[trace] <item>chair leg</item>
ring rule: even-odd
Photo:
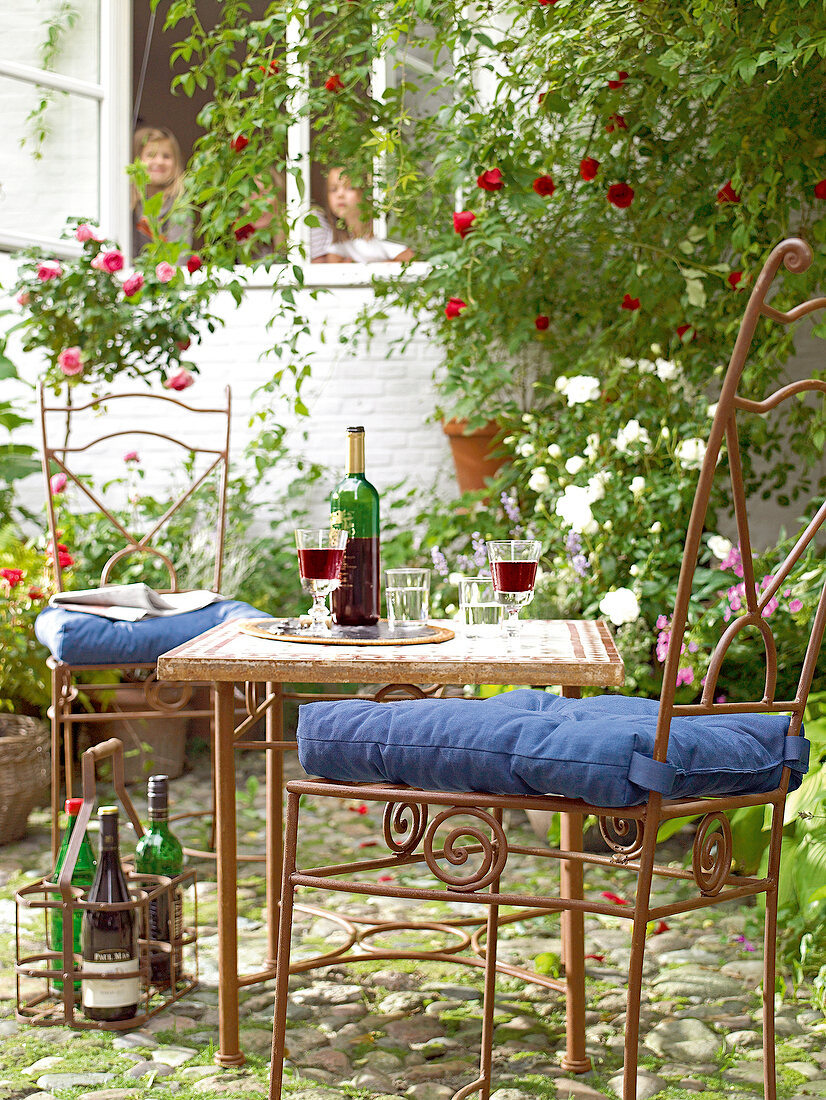
[[[61,774],[60,761],[62,706],[62,680],[57,663],[51,663],[51,687],[52,703],[50,712],[51,726],[51,833],[52,861],[56,860],[60,843],[59,817],[60,805]]]
[[[492,1074],[493,1023],[496,989],[496,974],[498,939],[498,920],[499,906],[491,904],[488,908],[486,939],[485,971],[480,1062],[480,1100],[489,1100]],[[495,894],[500,888],[500,879],[498,875],[490,886],[490,891]],[[494,817],[501,825],[503,814],[502,809],[492,811]]]
[[[642,980],[647,925],[650,918],[650,896],[655,855],[658,820],[658,808],[647,820],[638,876],[629,969],[624,1051],[623,1100],[636,1100]]]
[[[282,1087],[288,989],[290,968],[290,950],[295,889],[290,880],[296,866],[297,833],[298,829],[299,796],[288,792],[287,797],[282,882],[277,953],[277,964],[269,1095],[269,1100],[280,1100]]]
[[[784,807],[783,803],[773,806],[772,827],[767,874],[770,884],[766,892],[766,909],[764,929],[763,1017],[764,1091],[765,1100],[776,1100],[775,1006],[778,888]]]

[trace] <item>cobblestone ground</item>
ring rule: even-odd
[[[237,1095],[254,1100],[267,1094],[273,982],[244,990],[241,1039],[249,1061],[241,1070],[219,1070],[211,1060],[217,1040],[217,950],[215,892],[210,865],[199,865],[200,987],[140,1030],[123,1033],[30,1027],[14,1020],[14,889],[49,871],[46,814],[33,814],[28,838],[0,850],[0,1098],[111,1100],[148,1096],[199,1100]],[[446,1100],[475,1074],[479,1043],[481,973],[475,968],[429,963],[374,961],[307,972],[292,979],[285,1092],[296,1100],[406,1097],[410,1100]],[[669,1099],[703,1093],[732,1100],[762,1095],[760,1003],[760,921],[756,908],[727,906],[679,918],[648,940],[639,1096]],[[564,1044],[564,1005],[560,994],[501,978],[496,1009],[495,1100],[525,1100],[529,1097],[598,1100],[619,1092],[625,1012],[624,976],[629,954],[629,925],[614,918],[588,917],[588,1050],[595,1069],[576,1078],[558,1067]],[[780,1096],[826,1096],[826,1020],[809,1004],[810,989],[793,989],[789,979],[777,1018]],[[333,809],[308,805],[303,810],[304,863],[329,863],[381,841],[381,815],[354,803]],[[554,971],[560,950],[558,919],[542,917],[508,924],[501,932],[501,957]],[[264,956],[261,866],[244,863],[239,888],[241,969],[255,970]],[[458,915],[458,908],[444,903],[417,904],[316,893],[303,900],[345,912],[394,920],[437,920]],[[241,764],[239,833],[243,847],[256,844],[263,816],[255,771],[261,764],[259,754],[248,754]],[[340,941],[342,932],[334,922],[311,914],[298,914],[293,957],[309,956]],[[208,761],[203,754],[171,788],[177,810],[204,809],[210,798]],[[551,890],[549,865],[516,856],[512,879]],[[590,888],[622,895],[630,886],[620,873],[591,867],[585,871]],[[431,933],[400,932],[383,944],[419,948],[447,942]],[[404,883],[433,885],[420,866],[398,873]],[[22,936],[37,949],[38,928],[27,913]],[[534,843],[527,821],[514,816],[509,828]],[[687,844],[671,841],[665,856],[681,860]]]

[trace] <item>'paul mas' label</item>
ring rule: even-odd
[[[92,1008],[104,1008],[136,1005],[140,997],[140,981],[138,959],[121,950],[108,951],[96,952],[94,961],[83,960],[82,965],[84,972],[108,975],[106,979],[84,978],[82,984],[82,1005]]]

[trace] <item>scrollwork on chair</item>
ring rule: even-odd
[[[641,821],[634,819],[600,816],[598,820],[599,831],[606,844],[614,854],[613,861],[617,863],[626,862],[639,854],[643,847],[644,827]]]
[[[193,689],[191,684],[182,683],[178,684],[160,683],[157,678],[157,674],[154,669],[142,682],[145,697],[149,705],[154,709],[162,712],[173,713],[184,710],[192,700]],[[171,688],[179,693],[173,700],[166,700],[161,697],[161,690]]]
[[[729,821],[725,814],[719,810],[705,815],[701,821],[694,840],[692,855],[692,869],[695,882],[704,896],[714,896],[721,891],[730,872],[732,857],[732,836]]]
[[[507,839],[500,822],[487,812],[476,808],[463,808],[454,806],[443,811],[435,817],[428,828],[424,838],[423,851],[426,863],[435,877],[456,891],[476,891],[482,889],[499,877],[506,863],[509,849]],[[479,825],[468,823],[458,825],[449,832],[444,841],[443,849],[438,858],[434,850],[434,841],[437,830],[444,822],[457,815],[475,817],[488,828],[484,829]],[[467,863],[471,854],[481,856],[479,866],[466,876],[453,876],[439,865],[438,859],[443,858],[456,867]],[[472,838],[474,844],[462,846],[456,843],[462,837]]]
[[[383,816],[383,833],[385,842],[388,848],[397,855],[407,855],[415,851],[423,836],[427,825],[428,810],[426,805],[419,803],[399,803],[387,802],[385,806]],[[395,830],[400,835],[398,839],[393,835]],[[409,821],[405,819],[409,810]]]

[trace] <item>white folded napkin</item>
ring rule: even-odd
[[[198,610],[224,598],[223,596],[208,590],[195,590],[161,595],[144,583],[139,582],[130,584],[110,585],[99,588],[58,593],[50,597],[50,605],[68,610],[92,614],[116,620],[137,622],[145,618],[171,616]]]

